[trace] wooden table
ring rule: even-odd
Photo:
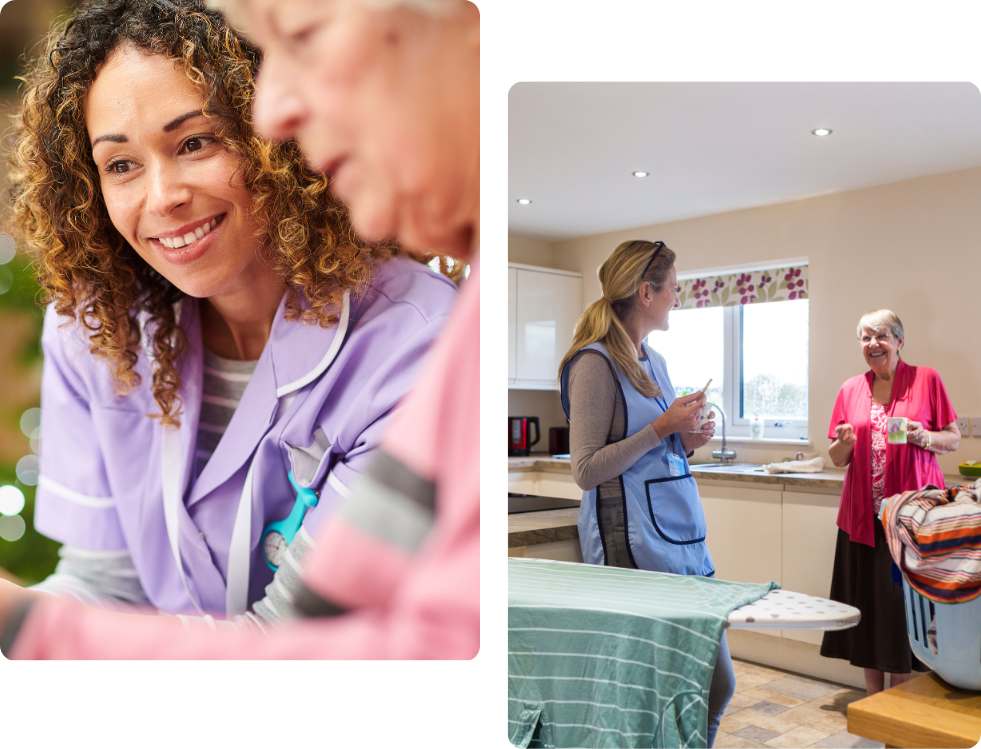
[[[927,673],[898,686],[852,703],[848,706],[847,729],[850,733],[882,742],[888,747],[940,747],[944,748],[975,747],[981,737],[981,692],[968,692],[954,688],[932,673]]]

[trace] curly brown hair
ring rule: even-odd
[[[124,395],[142,382],[135,368],[141,343],[141,314],[154,364],[152,391],[164,424],[178,424],[181,379],[176,365],[188,344],[175,316],[175,303],[185,295],[151,268],[113,226],[102,198],[99,173],[93,161],[83,110],[84,98],[108,56],[123,44],[179,62],[205,101],[204,113],[217,123],[217,138],[241,159],[241,173],[252,196],[264,256],[287,285],[286,318],[329,327],[337,322],[344,290],[363,295],[371,283],[374,262],[399,253],[392,244],[371,244],[359,238],[351,227],[346,209],[328,190],[329,178],[308,169],[295,142],[273,143],[259,137],[250,123],[254,86],[262,52],[228,25],[223,16],[198,0],[97,0],[81,5],[67,21],[57,24],[46,39],[44,53],[32,63],[22,79],[21,112],[15,119],[9,179],[13,208],[13,229],[27,240],[46,304],[53,304],[58,313],[79,321],[87,330],[92,352],[111,362],[117,392]]]

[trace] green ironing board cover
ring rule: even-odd
[[[706,747],[708,693],[718,649],[729,612],[779,587],[776,583],[750,584],[629,569],[509,557],[508,612],[509,739],[515,746],[529,746],[539,720],[542,726],[535,742],[547,747]]]

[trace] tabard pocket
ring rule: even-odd
[[[687,545],[705,542],[706,528],[704,515],[698,495],[697,486],[691,474],[680,476],[645,480],[645,489],[651,522],[659,535],[667,542],[677,545]]]

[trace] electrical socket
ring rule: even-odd
[[[970,435],[971,418],[967,416],[962,416],[957,418],[956,423],[962,437]],[[977,421],[979,425],[974,434],[981,436],[981,418],[975,421]]]
[[[972,432],[973,436],[981,438],[981,417],[974,417],[972,420]]]

